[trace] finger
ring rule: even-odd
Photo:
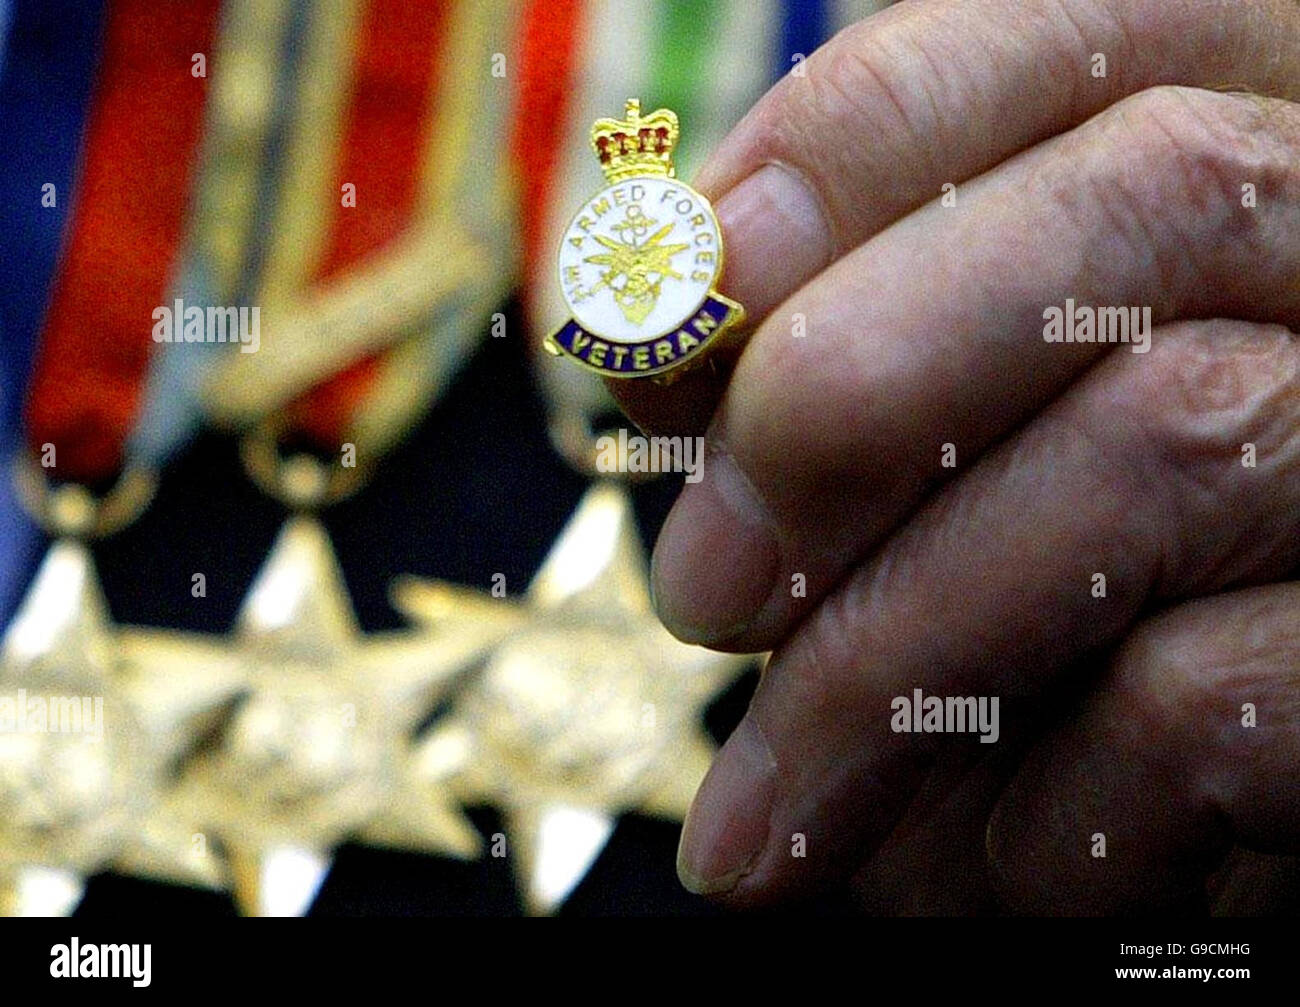
[[[1125,96],[1165,82],[1216,88],[1225,84],[1260,93],[1296,97],[1300,87],[1300,8],[1290,0],[1243,3],[1231,0],[917,0],[895,6],[843,31],[772,88],[716,151],[696,182],[714,201],[727,243],[725,291],[745,304],[751,320],[760,320],[823,268],[910,211],[938,197],[945,183],[959,185],[1022,150],[1081,123]],[[636,422],[664,433],[693,432],[674,422],[675,408],[690,416],[712,412],[716,392],[707,381],[667,388],[644,382],[612,381],[611,386]]]
[[[1041,145],[966,186],[958,210],[932,205],[914,213],[819,276],[759,329],[744,352],[715,422],[701,481],[685,486],[660,535],[653,562],[657,611],[670,629],[684,640],[741,651],[767,649],[784,637],[844,575],[939,484],[1045,406],[1111,346],[1045,341],[1045,308],[1068,305],[1143,306],[1154,325],[1187,317],[1232,317],[1300,325],[1300,104],[1181,88],[1158,88],[1125,100],[1078,129]],[[809,334],[795,339],[785,317],[797,313]],[[1242,199],[1245,182],[1255,186],[1259,202]]]
[[[923,785],[890,835],[853,877],[852,885],[857,909],[880,916],[961,916],[986,915],[998,909],[986,849],[985,836],[988,819],[999,795],[1014,769],[1008,756],[1013,746],[999,745],[967,749],[952,747],[939,754]]]
[[[892,830],[855,873],[851,885],[857,907],[870,914],[888,916],[961,916],[988,915],[1006,910],[995,890],[987,846],[988,824],[996,804],[1043,725],[1056,723],[1079,703],[1078,688],[1028,700],[1009,698],[999,706],[1001,724],[1034,726],[1000,733],[996,744],[950,745],[935,752],[921,786]],[[1099,677],[1109,663],[1109,651],[1087,655],[1062,676],[1081,684]]]
[[[1157,328],[1149,355],[1113,354],[1019,434],[948,486],[829,597],[771,658],[747,714],[705,778],[684,827],[678,867],[686,883],[698,891],[729,891],[737,903],[757,902],[839,881],[889,834],[918,790],[943,743],[999,744],[1022,733],[1016,721],[998,722],[1001,704],[1061,687],[1063,671],[1089,653],[1115,643],[1148,605],[1282,575],[1300,562],[1294,517],[1300,502],[1300,351],[1288,330],[1217,320]],[[895,699],[913,697],[918,688],[924,697],[984,697],[990,729],[945,740],[939,733],[895,730]],[[790,857],[790,835],[806,836],[806,857]]]
[[[1270,854],[1300,853],[1300,598],[1300,583],[1250,590],[1189,603],[1142,624],[1123,645],[1102,688],[1091,695],[1077,715],[1034,748],[999,801],[989,826],[989,846],[1000,891],[1020,911],[1077,915],[1153,913],[1205,902],[1206,882],[1236,844]]]
[[[669,385],[672,394],[665,394],[665,386],[652,381],[608,379],[604,384],[611,386],[618,405],[644,431],[652,435],[660,431],[673,431],[673,436],[703,436],[706,432],[718,401],[724,393],[736,354],[727,354],[724,360],[715,360],[712,351],[709,360],[705,365],[689,369]]]

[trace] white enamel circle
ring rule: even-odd
[[[691,318],[714,286],[723,267],[719,225],[706,199],[675,179],[641,175],[605,187],[580,208],[566,229],[559,252],[559,276],[563,296],[575,320],[589,332],[614,343],[635,344],[673,332]]]

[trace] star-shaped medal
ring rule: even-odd
[[[248,915],[300,915],[308,909],[330,868],[333,849],[347,838],[468,859],[479,854],[480,838],[446,791],[422,778],[418,790],[413,784],[414,733],[456,675],[499,639],[507,625],[498,606],[469,600],[457,620],[434,631],[403,631],[366,635],[360,630],[326,531],[313,517],[295,516],[287,522],[248,594],[237,621],[234,644],[244,666],[245,695],[211,751],[197,759],[187,782],[191,801],[217,835],[233,868],[235,900]]]
[[[5,915],[68,915],[80,901],[87,875],[106,869],[194,885],[222,887],[225,869],[174,803],[172,790],[177,764],[233,694],[237,681],[232,663],[218,644],[173,631],[112,627],[88,549],[78,541],[60,540],[52,546],[4,638],[0,664],[0,911]]]
[[[552,913],[567,898],[604,848],[619,815],[635,811],[682,821],[716,750],[700,719],[705,706],[752,663],[753,657],[723,654],[679,642],[663,628],[651,610],[646,562],[628,497],[619,485],[601,482],[589,490],[519,603],[509,603],[527,617],[488,657],[482,670],[461,692],[450,714],[424,742],[422,754],[432,766],[461,765],[448,779],[465,804],[492,804],[502,809],[526,911],[535,914]],[[394,584],[394,604],[412,619],[435,629],[455,621],[462,603],[456,590],[406,578]]]

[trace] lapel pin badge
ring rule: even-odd
[[[662,108],[642,116],[638,100],[628,100],[624,119],[599,118],[591,129],[591,144],[608,182],[577,211],[563,234],[558,257],[558,273],[564,300],[573,317],[546,339],[545,347],[609,378],[652,377],[666,384],[703,359],[724,333],[744,320],[744,308],[716,291],[723,267],[723,243],[719,224],[707,199],[675,177],[672,155],[680,133],[676,113]]]

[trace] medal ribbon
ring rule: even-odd
[[[569,136],[570,96],[574,90],[583,4],[578,0],[528,0],[522,21],[520,83],[510,152],[518,166],[521,228],[527,274],[531,275],[547,255],[551,235],[546,232],[547,213],[564,149],[560,142],[539,142],[536,125],[539,121],[559,124],[556,137]]]
[[[780,52],[784,60],[778,59],[774,68],[774,80],[793,69],[795,53],[807,58],[827,39],[828,15],[826,0],[783,0],[782,5],[780,33]]]
[[[413,221],[420,173],[423,129],[428,126],[438,63],[445,55],[444,37],[448,21],[447,3],[412,4],[405,0],[371,0],[362,19],[354,66],[352,95],[344,116],[341,150],[333,192],[350,182],[366,200],[364,213],[342,205],[341,199],[334,199],[323,251],[311,280],[322,285],[374,254],[407,229]],[[289,405],[291,425],[324,448],[332,450],[344,441],[345,433],[375,381],[379,365],[378,354],[363,356]]]
[[[7,432],[18,419],[49,284],[55,270],[60,240],[71,199],[76,157],[89,101],[102,18],[102,3],[53,0],[47,4],[23,4],[9,25],[6,64],[0,72],[0,121],[5,123],[6,141],[0,148],[0,222],[9,247],[23,249],[22,267],[0,270],[0,427]]]
[[[103,21],[103,4],[94,0],[51,0],[43,4],[25,4],[0,19],[0,121],[5,124],[6,140],[0,147],[0,228],[11,248],[23,248],[22,268],[0,269],[0,435],[0,461],[9,459],[47,295],[56,264],[60,239],[71,200],[77,153],[92,88],[95,57]],[[6,471],[0,477],[0,625],[8,620],[21,585],[27,581],[37,554],[38,531],[19,503]],[[48,183],[54,186],[52,206],[43,189]]]
[[[227,306],[248,311],[257,303],[253,284],[264,254],[259,238],[274,207],[274,174],[263,169],[281,152],[293,113],[292,93],[299,66],[309,5],[307,0],[225,0],[212,61],[212,84],[193,206],[175,290],[173,339],[154,352],[144,406],[129,449],[143,457],[167,457],[203,424],[201,389],[204,380],[226,354],[237,351],[228,343],[182,342],[184,307]]]
[[[28,446],[38,455],[46,443],[56,446],[55,474],[62,479],[95,484],[112,478],[125,463],[125,446],[136,418],[153,350],[153,309],[166,301],[187,207],[191,171],[201,127],[207,79],[191,75],[192,55],[211,51],[219,0],[195,0],[184,5],[158,5],[147,0],[119,0],[113,4],[105,27],[101,58],[82,145],[81,167],[62,257],[56,270],[27,401]]]
[[[292,429],[328,451],[350,439],[372,458],[407,427],[482,335],[487,311],[511,281],[509,232],[503,220],[502,159],[493,152],[506,103],[484,89],[483,79],[494,49],[509,48],[511,3],[472,0],[411,3],[400,0],[347,0],[313,8],[301,58],[309,79],[295,86],[296,117],[278,156],[263,159],[263,190],[276,193],[247,257],[250,285],[263,309],[263,346],[259,355],[228,354],[205,383],[203,405],[219,421],[243,427],[275,413]],[[318,95],[320,74],[347,81],[337,97]],[[355,204],[340,199],[345,185],[355,192]]]

